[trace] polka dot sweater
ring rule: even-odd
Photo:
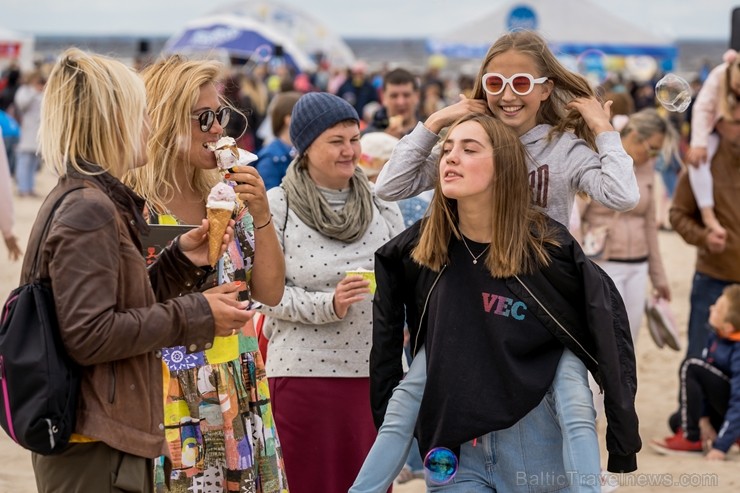
[[[369,377],[368,365],[372,336],[372,296],[367,295],[365,300],[351,305],[344,319],[337,318],[333,308],[333,293],[338,282],[346,275],[345,271],[361,268],[373,270],[375,250],[404,229],[402,217],[397,205],[378,199],[373,192],[373,219],[363,237],[351,244],[329,238],[304,224],[291,209],[286,212],[286,202],[283,187],[276,187],[267,192],[276,230],[285,255],[286,269],[286,288],[279,306],[261,309],[266,316],[264,333],[270,340],[266,374],[271,377]],[[335,211],[342,208],[349,192],[319,189]]]

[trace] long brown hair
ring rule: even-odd
[[[532,31],[518,30],[501,35],[489,49],[481,65],[472,93],[474,99],[486,100],[486,94],[482,84],[482,78],[490,62],[497,56],[510,50],[514,50],[530,56],[537,66],[540,73],[532,75],[548,77],[554,83],[552,92],[548,98],[542,102],[537,115],[537,122],[551,124],[553,128],[550,134],[572,131],[580,138],[586,141],[592,149],[596,149],[595,136],[577,110],[566,110],[565,105],[576,97],[596,97],[595,92],[584,77],[565,68],[557,59],[541,36]]]
[[[486,257],[486,266],[494,277],[508,277],[519,274],[530,273],[540,266],[550,264],[545,244],[557,244],[553,232],[548,228],[544,214],[533,209],[530,189],[527,176],[526,152],[523,145],[511,129],[499,120],[487,115],[469,114],[456,121],[447,133],[448,136],[456,126],[464,122],[473,121],[479,124],[489,137],[493,150],[494,177],[491,188],[491,223],[493,234],[490,248]],[[438,272],[448,261],[448,246],[452,235],[459,239],[457,200],[445,197],[442,193],[439,179],[437,180],[428,218],[424,220],[418,245],[412,250],[412,258],[418,263]]]

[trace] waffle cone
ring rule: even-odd
[[[208,237],[209,245],[209,264],[213,267],[218,262],[221,251],[222,240],[232,216],[232,210],[219,208],[207,208],[207,218],[209,222],[209,233]]]

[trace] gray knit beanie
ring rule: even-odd
[[[303,154],[313,141],[322,133],[329,128],[342,121],[349,120],[354,120],[359,123],[359,116],[353,106],[344,99],[326,92],[310,92],[300,97],[292,111],[289,131],[291,140],[299,155]]]

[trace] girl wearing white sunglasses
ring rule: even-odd
[[[576,193],[581,190],[611,209],[622,211],[630,210],[638,203],[639,196],[632,160],[622,147],[619,134],[612,128],[609,117],[611,101],[601,105],[585,78],[567,70],[557,59],[540,36],[527,30],[504,34],[492,45],[480,68],[471,99],[466,98],[431,115],[398,143],[391,157],[378,177],[375,190],[382,199],[395,200],[411,197],[435,185],[440,148],[435,148],[441,131],[462,116],[472,112],[493,114],[516,133],[528,151],[529,182],[535,204],[560,223],[567,226]],[[563,354],[552,387],[563,436],[563,453],[566,471],[570,471],[573,491],[599,492],[600,463],[593,404],[585,364],[567,349]],[[375,444],[351,492],[382,491],[378,487],[393,479],[402,466],[402,458],[394,474],[396,438],[405,434],[410,438],[399,449],[410,446],[414,420],[409,423],[400,418],[418,410],[426,379],[422,376],[401,381],[393,395],[372,394],[371,399],[375,411],[389,408]],[[607,442],[610,471],[630,472],[636,468],[635,454],[640,447],[623,446],[620,436]],[[373,388],[393,388],[383,377],[396,371],[374,363],[371,356],[371,375],[380,375]],[[419,375],[418,366],[426,367],[423,350],[413,362],[410,372]],[[389,420],[391,409],[404,411]],[[395,364],[395,357],[382,359],[384,363]]]

